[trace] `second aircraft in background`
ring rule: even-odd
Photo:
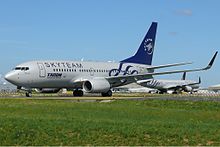
[[[184,72],[181,80],[161,80],[149,79],[136,81],[138,82],[136,83],[144,87],[155,89],[157,89],[161,94],[165,93],[170,92],[174,94],[180,93],[181,91],[188,92],[192,93],[197,91],[201,82],[200,76],[199,79],[200,80],[196,81],[186,80],[186,72]]]

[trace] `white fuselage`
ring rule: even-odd
[[[220,84],[216,85],[214,85],[207,88],[210,90],[216,91],[220,90]]]
[[[194,89],[198,89],[199,87],[199,86],[198,82],[193,81],[189,80],[160,80],[150,79],[143,82],[139,81],[139,84],[145,87],[161,90],[161,91],[176,90],[180,89],[180,90],[189,88],[191,92]]]
[[[32,62],[27,62],[19,65],[14,69],[6,75],[6,79],[12,83],[18,86],[28,88],[73,88],[78,87],[77,83],[84,80],[88,80],[96,78],[119,76],[137,74],[141,74],[149,72],[154,72],[146,69],[150,66],[140,64],[124,63],[100,62],[96,62],[74,61],[30,61]],[[116,83],[111,85],[111,87],[121,86],[120,83]],[[121,85],[124,85],[135,81],[127,81]]]

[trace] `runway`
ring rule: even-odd
[[[92,96],[94,95],[89,96],[89,95],[82,97],[63,96],[55,95],[32,95],[34,96],[29,98],[22,95],[13,95],[1,96],[0,99],[21,99],[42,100],[66,100],[74,102],[109,102],[117,100],[131,100],[135,101],[154,100],[169,100],[188,101],[211,101],[220,102],[220,95],[188,95],[183,94],[177,95],[167,95],[169,94],[163,95],[153,94],[147,95],[143,95],[135,96],[134,94],[128,95],[130,94],[126,94],[126,96],[114,96],[110,97]]]

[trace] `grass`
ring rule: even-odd
[[[109,103],[100,103],[96,102],[92,103],[84,102],[77,102],[70,100],[44,100],[22,99],[0,99],[0,145],[11,145],[15,146],[20,145],[57,145],[55,146],[64,145],[145,145],[220,145],[220,103],[216,102],[200,102],[178,101],[167,101],[153,100],[139,101],[119,100]]]

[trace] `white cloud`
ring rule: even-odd
[[[169,32],[169,35],[173,36],[177,36],[179,34],[176,32]]]
[[[192,14],[192,10],[188,9],[181,9],[183,10],[179,10],[175,11],[176,14],[186,16],[192,16],[193,12]]]

